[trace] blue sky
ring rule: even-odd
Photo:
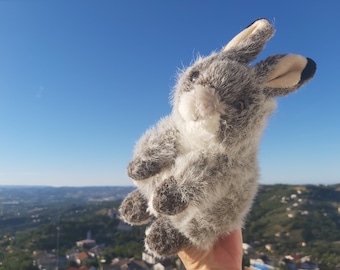
[[[131,180],[126,175],[125,169],[132,155],[134,144],[146,129],[170,112],[169,93],[175,83],[177,69],[188,65],[197,54],[208,55],[211,51],[219,49],[241,30],[257,18],[267,17],[275,26],[277,32],[258,59],[263,59],[271,54],[282,53],[296,53],[310,57],[317,62],[318,68],[315,78],[297,93],[280,99],[277,111],[270,119],[260,147],[259,158],[261,169],[261,183],[318,184],[340,183],[340,33],[340,1],[302,1],[151,1],[71,0],[43,1],[33,0],[29,1],[0,1],[0,184],[24,185],[80,186],[103,185],[132,185]]]

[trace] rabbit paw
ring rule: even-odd
[[[167,179],[156,189],[154,198],[153,199],[153,206],[156,211],[162,214],[171,215],[175,215],[181,212],[188,207],[189,201],[185,197],[183,193],[178,186],[176,181],[173,177],[169,177],[171,178]]]
[[[157,162],[155,161],[147,160],[145,161],[138,158],[129,163],[127,170],[128,174],[128,176],[135,180],[143,180],[148,178],[160,172],[161,168]]]
[[[145,224],[149,222],[151,218],[150,214],[147,211],[147,207],[148,207],[146,198],[138,191],[140,190],[136,190],[128,194],[128,195],[124,200],[121,205],[119,209],[119,211],[121,215],[124,220],[125,221],[130,224],[135,225]]]
[[[163,217],[157,219],[146,232],[145,245],[146,249],[152,252],[158,257],[167,257],[176,255],[178,252],[190,244],[189,239],[185,237],[185,236],[172,226],[169,220]]]

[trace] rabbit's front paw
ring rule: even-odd
[[[138,191],[140,190],[136,190],[128,194],[128,195],[124,200],[121,205],[119,209],[119,211],[121,215],[124,220],[125,221],[130,224],[135,225],[145,224],[149,222],[151,218],[150,214],[147,211],[147,201],[145,197]]]
[[[170,178],[165,180],[156,190],[153,200],[153,206],[156,211],[162,214],[171,215],[175,215],[181,212],[186,209],[189,203],[188,199],[186,198],[184,194],[180,189],[174,177],[170,177]]]
[[[160,172],[161,168],[159,164],[155,161],[147,160],[143,160],[139,158],[137,158],[129,163],[127,170],[128,174],[128,176],[135,180],[143,180],[148,178]]]
[[[172,226],[168,219],[162,218],[157,219],[146,232],[145,245],[147,250],[152,252],[158,257],[167,257],[176,255],[179,251],[188,246],[190,243],[189,239],[185,237],[185,236]]]

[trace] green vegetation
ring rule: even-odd
[[[311,255],[314,260],[322,264],[324,269],[340,265],[340,191],[338,186],[299,186],[275,185],[273,186],[262,186],[257,197],[253,207],[248,217],[244,231],[244,241],[254,245],[259,250],[265,251],[272,255],[299,254],[303,256]],[[270,253],[265,247],[266,244],[273,244],[273,249]]]
[[[143,250],[143,243],[145,226],[135,227],[130,231],[118,230],[119,220],[113,215],[108,214],[119,207],[120,201],[107,200],[105,194],[100,201],[100,189],[95,189],[96,198],[91,197],[91,189],[71,192],[66,189],[58,189],[54,192],[46,188],[46,194],[40,190],[37,194],[41,195],[31,201],[32,196],[27,193],[27,200],[17,188],[14,195],[7,190],[2,193],[0,187],[0,270],[34,270],[39,269],[33,265],[33,251],[47,251],[65,257],[66,253],[75,247],[76,241],[85,239],[89,229],[98,244],[106,244],[100,256],[108,262],[115,257],[131,257],[140,258]],[[302,256],[311,255],[313,260],[319,263],[322,269],[333,269],[340,264],[340,186],[298,186],[274,185],[261,187],[252,209],[248,216],[243,234],[244,241],[253,246],[256,251],[263,252],[273,257],[280,258],[285,255],[296,254]],[[87,261],[87,265],[97,265],[99,259]],[[272,252],[266,249],[267,244],[272,244]],[[126,195],[131,189],[120,194],[120,199]],[[249,263],[249,259],[244,258],[245,262]]]
[[[118,231],[117,227],[119,220],[115,218],[110,218],[107,214],[107,210],[112,208],[113,202],[109,203],[103,203],[89,204],[80,208],[74,206],[68,207],[60,212],[60,218],[57,222],[53,221],[34,228],[27,229],[16,233],[14,237],[3,236],[0,242],[1,250],[5,249],[5,251],[0,253],[0,261],[4,263],[0,268],[1,270],[20,269],[35,269],[32,264],[32,257],[33,251],[40,250],[45,250],[55,252],[59,242],[59,255],[64,257],[66,252],[74,247],[76,242],[85,239],[88,231],[93,232],[97,243],[101,244],[105,244],[106,248],[103,257],[109,261],[113,258],[118,257],[130,257],[141,258],[143,247],[143,240],[145,227],[135,227],[130,231]]]

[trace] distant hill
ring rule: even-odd
[[[9,233],[14,234],[18,231],[30,228],[34,228],[42,224],[49,223],[57,218],[58,214],[62,213],[65,209],[82,208],[89,204],[109,203],[120,201],[130,192],[135,188],[130,186],[124,187],[117,186],[107,187],[64,187],[30,186],[6,186],[2,185],[0,188],[0,236]]]
[[[0,185],[0,206],[5,201],[16,201],[27,204],[31,203],[35,203],[39,201],[48,203],[55,202],[75,201],[80,202],[92,200],[105,200],[107,201],[120,200],[126,196],[130,192],[135,188],[131,186],[103,186],[81,187],[60,187],[38,186],[22,186]]]

